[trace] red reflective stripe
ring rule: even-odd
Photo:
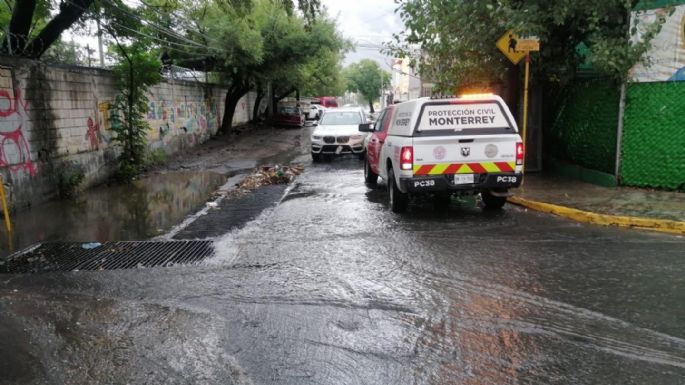
[[[506,172],[511,172],[515,170],[506,162],[496,162],[495,164],[501,171]]]
[[[443,174],[454,174],[458,171],[461,166],[461,164],[451,164],[444,170]]]
[[[477,163],[471,163],[467,165],[472,169],[472,171],[475,173],[481,174],[482,173],[487,173],[487,171],[481,164]]]
[[[423,165],[413,174],[416,175],[428,175],[431,170],[433,169],[434,165]]]

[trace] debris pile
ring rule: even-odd
[[[243,179],[240,183],[238,183],[235,191],[240,192],[248,192],[265,185],[287,184],[294,180],[295,177],[301,174],[304,170],[304,165],[299,165],[283,166],[278,165],[270,166],[265,166],[258,169],[252,174]]]

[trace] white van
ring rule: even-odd
[[[360,125],[359,131],[372,133],[367,140],[367,154],[364,167],[366,183],[376,183],[378,176],[387,181],[391,207],[394,212],[406,211],[411,194],[432,194],[439,203],[448,203],[452,194],[468,195],[480,193],[486,208],[502,208],[511,188],[520,186],[523,175],[524,149],[515,120],[503,100],[497,95],[484,94],[445,99],[424,98],[389,106],[383,111],[374,125],[366,124]]]

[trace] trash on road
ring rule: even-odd
[[[237,194],[248,192],[256,189],[262,186],[268,185],[287,184],[293,181],[295,177],[301,174],[304,170],[304,166],[299,164],[295,165],[285,166],[278,165],[261,167],[238,183],[235,190],[232,191]]]

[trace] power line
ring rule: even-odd
[[[148,38],[159,43],[176,45],[176,46],[188,49],[196,49],[201,48],[210,51],[214,50],[215,51],[221,52],[221,50],[206,46],[181,36],[174,32],[170,34],[157,26],[153,25],[152,29],[155,29],[160,32],[167,35],[169,37],[192,43],[193,46],[172,41],[164,40],[158,37],[152,36],[123,25],[114,21],[110,21],[110,24],[117,26],[134,34]],[[138,16],[111,3],[110,4],[114,8],[126,13],[140,21],[141,23],[145,23],[147,20],[143,19]],[[86,12],[91,10],[84,8],[79,5],[74,3],[70,0],[68,0],[72,5]],[[163,47],[170,49],[175,50],[171,47]],[[179,52],[186,52],[176,49],[174,49]]]
[[[136,19],[145,25],[165,34],[170,37],[176,38],[182,41],[184,41],[190,44],[195,45],[199,48],[204,48],[210,50],[214,48],[206,46],[195,41],[189,39],[168,28],[161,26],[141,17],[130,11],[124,8],[120,8],[110,0],[103,0],[107,3],[112,7],[125,13]]]

